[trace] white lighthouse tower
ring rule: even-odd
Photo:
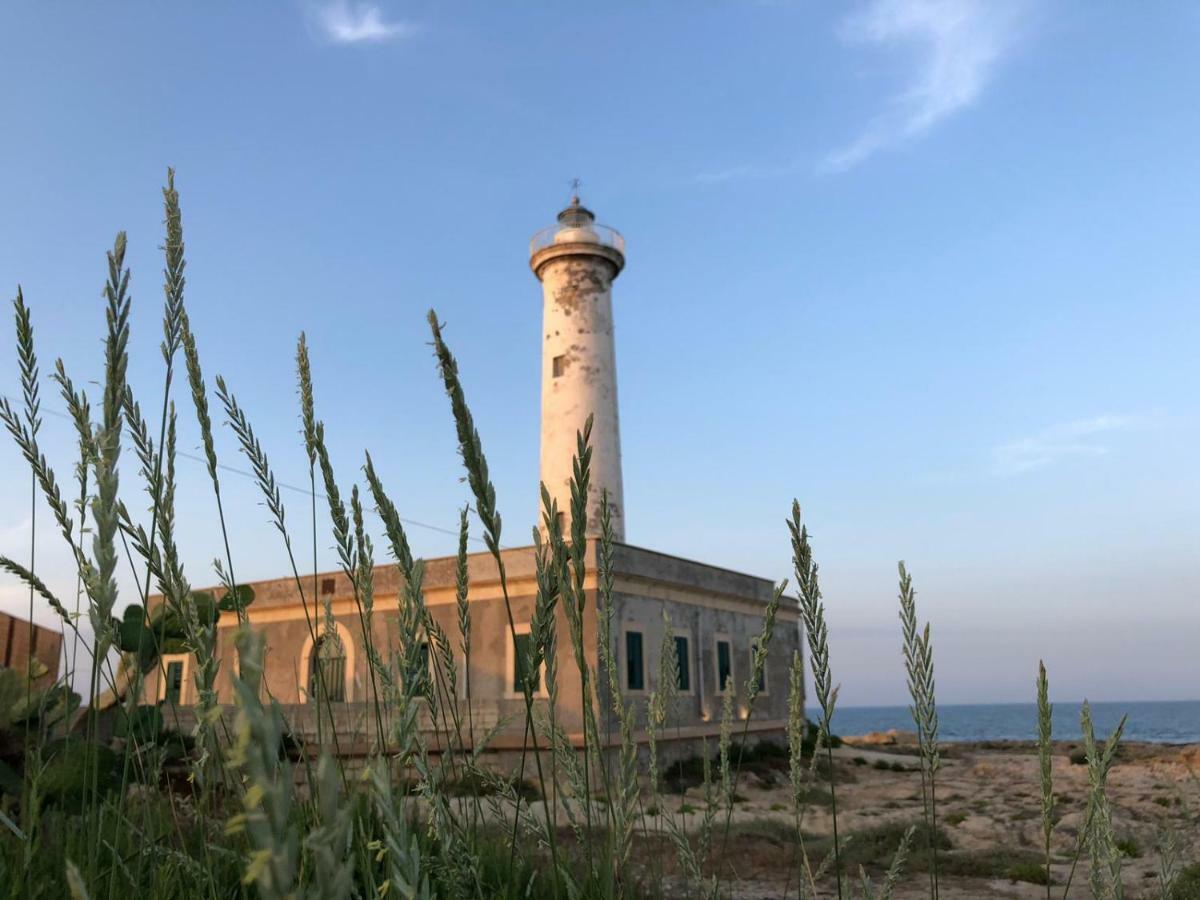
[[[624,542],[624,515],[611,285],[624,266],[624,240],[616,230],[595,223],[595,216],[574,196],[569,206],[557,215],[558,224],[537,233],[531,243],[530,267],[542,283],[544,300],[541,429],[541,480],[566,518],[570,514],[572,462],[576,447],[576,433],[582,429],[589,414],[593,416],[591,474],[588,502],[587,536],[599,535],[601,492],[607,489],[614,540]]]

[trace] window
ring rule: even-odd
[[[530,655],[533,645],[533,639],[526,625],[526,631],[516,633],[514,641],[514,655],[512,671],[512,693],[524,694],[527,667],[530,660]],[[536,694],[541,691],[541,666],[538,670],[532,673],[531,680],[532,692]]]
[[[327,634],[319,638],[310,656],[308,694],[311,699],[319,701],[324,699],[326,694],[330,702],[345,702],[345,687],[346,659],[345,650],[339,637],[335,634]]]
[[[563,375],[566,367],[566,359],[565,355],[559,355],[552,358],[552,374],[555,379]]]
[[[167,662],[165,676],[166,682],[164,691],[164,700],[170,705],[178,705],[181,701],[183,681],[183,664],[182,660]]]
[[[641,691],[645,689],[645,677],[643,647],[643,634],[638,631],[626,631],[624,640],[626,660],[626,689],[633,691]]]
[[[418,653],[419,661],[417,669],[417,682],[414,688],[415,696],[431,696],[431,672],[430,649],[428,641],[421,641],[418,646]]]
[[[565,513],[561,511],[555,512],[555,523],[559,535],[566,536],[566,530]]]
[[[762,694],[767,692],[766,660],[764,657],[764,662],[763,669],[759,672],[757,682],[757,691]],[[750,646],[750,662],[751,672],[754,671],[755,660],[758,650],[758,640],[753,640]]]
[[[718,692],[724,692],[732,686],[733,675],[732,666],[732,652],[730,640],[724,639],[718,639],[716,643],[717,659],[717,686]]]
[[[158,700],[174,705],[182,704],[186,683],[190,672],[189,656],[185,654],[169,654],[162,657],[159,672],[157,694]]]
[[[677,688],[682,693],[691,692],[690,679],[690,665],[689,638],[685,635],[674,635],[674,646],[677,670]]]

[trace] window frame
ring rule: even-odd
[[[525,695],[523,690],[514,690],[516,683],[516,648],[514,637],[531,634],[531,622],[515,623],[513,628],[506,636],[506,674],[504,688],[504,695],[506,699],[523,699]],[[548,697],[545,674],[545,660],[538,666],[538,689],[532,693],[534,698],[544,698]]]
[[[343,700],[330,700],[331,703],[350,703],[354,701],[355,672],[356,649],[349,629],[339,621],[334,620],[335,634],[342,644],[344,662],[343,683]],[[311,657],[316,645],[310,633],[306,638],[300,661],[298,684],[298,703],[305,704],[319,700],[308,692],[311,668]],[[317,636],[318,642],[326,635],[323,629]]]
[[[620,632],[620,650],[621,654],[619,662],[622,679],[622,688],[626,694],[642,695],[648,692],[648,683],[649,669],[646,649],[647,645],[645,628],[639,623],[630,623],[621,627]],[[641,641],[641,688],[631,687],[629,683],[629,667],[628,638],[629,634],[637,634]]]
[[[160,657],[161,666],[159,673],[157,696],[158,702],[167,702],[167,695],[169,667],[173,663],[181,663],[180,697],[175,706],[184,706],[190,672],[190,654],[165,654]]]
[[[691,696],[696,694],[698,667],[696,659],[695,644],[691,630],[684,628],[672,629],[672,638],[684,638],[687,642],[689,685],[686,690],[678,687],[677,682],[676,689],[678,696]],[[678,658],[678,647],[676,643],[675,650]]]
[[[436,673],[433,668],[433,648],[427,635],[422,635],[417,642],[418,655],[423,656],[424,667],[423,684],[418,685],[414,695],[431,699],[435,697],[436,685]]]
[[[734,650],[734,642],[731,635],[723,633],[716,633],[713,639],[714,661],[714,693],[720,696],[731,690],[736,694],[736,656]],[[725,687],[721,686],[721,669],[720,646],[723,642],[729,649],[728,655],[729,671]]]

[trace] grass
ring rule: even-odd
[[[495,488],[458,368],[435,313],[428,314],[433,348],[473,504],[460,512],[455,594],[457,634],[447,634],[426,608],[422,561],[414,557],[398,505],[366,452],[360,481],[343,480],[330,461],[305,335],[296,342],[301,451],[309,466],[309,495],[301,516],[286,506],[269,456],[231,385],[217,375],[210,390],[187,313],[183,216],[171,171],[163,191],[162,382],[147,391],[129,382],[132,306],[124,233],[105,257],[102,379],[79,389],[60,361],[51,377],[77,436],[70,491],[63,489],[39,442],[43,403],[32,308],[19,290],[14,305],[21,402],[0,398],[0,418],[30,468],[32,537],[28,560],[0,556],[0,565],[60,618],[72,650],[59,683],[34,689],[35,671],[0,670],[0,898],[124,898],[578,897],[738,896],[739,878],[771,866],[808,897],[888,898],[903,878],[916,878],[936,900],[944,877],[1011,878],[1049,886],[1041,853],[1020,849],[978,852],[955,849],[942,826],[961,824],[962,813],[939,814],[937,786],[941,765],[931,629],[918,623],[912,576],[899,564],[900,644],[918,740],[919,766],[879,760],[872,767],[921,775],[921,800],[910,821],[877,823],[848,833],[839,817],[839,789],[867,759],[835,765],[837,690],[822,589],[808,529],[794,500],[787,525],[808,657],[790,661],[785,742],[751,741],[751,722],[785,581],[765,606],[747,678],[724,695],[716,747],[670,766],[658,764],[659,741],[673,723],[676,673],[672,641],[642,698],[624,697],[618,678],[611,509],[602,494],[594,554],[589,552],[590,418],[577,433],[569,509],[561,510],[543,486],[543,528],[535,534],[535,599],[522,672],[545,672],[543,685],[523,679],[524,744],[514,773],[491,772],[468,692],[465,717],[457,702],[455,655],[473,652],[467,538],[476,526],[497,568],[510,639],[516,636]],[[254,590],[238,582],[226,517],[212,410],[218,410],[246,461],[285,555],[311,640],[336,633],[332,603],[316,583],[316,548],[327,539],[352,592],[354,638],[367,662],[366,694],[376,743],[360,772],[346,769],[325,663],[316,665],[311,691],[319,738],[312,746],[296,741],[263,680],[264,637],[248,625]],[[188,404],[198,426],[213,498],[216,593],[195,591],[183,566],[176,519],[178,421]],[[1079,764],[1089,766],[1088,819],[1074,855],[1090,862],[1089,885],[1098,896],[1110,896],[1130,844],[1114,837],[1104,781],[1119,749],[1120,730],[1099,744],[1085,706]],[[140,704],[144,684],[173,652],[189,655],[199,714],[194,734],[171,728],[172,704]],[[402,589],[389,618],[396,643],[379,647],[374,636],[376,559],[372,528],[379,528]],[[63,602],[34,571],[38,536],[48,526],[76,566],[77,597]],[[789,802],[770,805],[791,821],[735,822],[741,787],[786,785]],[[1056,811],[1049,769],[1049,711],[1044,667],[1038,679],[1042,805],[1047,854]],[[578,685],[582,743],[574,747],[556,716],[561,683]],[[233,681],[235,718],[222,717],[215,690],[219,670]],[[1194,866],[1167,884],[1173,898],[1196,896]],[[235,636],[233,653],[218,659],[217,628],[222,615]],[[805,816],[816,809],[829,818],[830,835],[806,831]],[[584,640],[586,615],[599,624],[595,666]],[[98,713],[104,695],[115,697],[116,734]],[[120,595],[116,573],[127,564],[137,589]],[[815,721],[805,718],[806,681],[816,699]],[[694,792],[673,810],[662,791]],[[590,797],[589,804],[537,803],[546,798]],[[80,654],[93,673],[76,686]],[[34,515],[43,501],[51,513],[50,527]]]
[[[1005,871],[1005,877],[1014,882],[1020,881],[1040,885],[1050,885],[1051,881],[1046,869],[1040,861],[1031,859],[1012,863]]]
[[[1139,858],[1143,855],[1143,851],[1140,845],[1134,837],[1130,836],[1127,836],[1116,839],[1115,846],[1118,851],[1126,857],[1133,859]]]
[[[1178,874],[1169,892],[1169,900],[1200,900],[1200,862],[1196,862],[1182,869]]]

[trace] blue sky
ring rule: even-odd
[[[557,4],[316,3],[4,7],[0,110],[6,128],[0,182],[0,287],[26,290],[45,372],[59,355],[80,382],[99,376],[104,251],[119,228],[129,232],[135,303],[131,378],[146,403],[161,391],[161,186],[168,164],[177,167],[188,249],[188,305],[208,376],[223,373],[254,421],[283,483],[307,483],[291,367],[296,335],[306,329],[335,465],[348,486],[369,447],[406,516],[450,528],[464,500],[451,422],[427,344],[424,310],[436,307],[457,355],[490,459],[510,544],[524,543],[536,509],[540,290],[527,265],[527,237],[553,219],[578,175],[586,202],[628,239],[628,264],[615,289],[629,542],[779,579],[790,574],[785,518],[793,495],[803,504],[823,573],[835,673],[845,704],[902,702],[894,562],[908,560],[922,616],[932,618],[943,702],[1030,700],[1039,656],[1062,699],[1196,698],[1200,693],[1198,401],[1200,124],[1195,102],[1200,14],[1192,4],[866,0],[857,3]],[[239,577],[282,575],[287,562],[249,480],[226,476]],[[207,584],[220,544],[203,466],[183,460],[179,518],[192,580]],[[19,454],[1,444],[0,551],[26,557],[30,507]],[[38,570],[70,597],[74,578],[40,510]],[[49,415],[42,440],[64,479],[72,465],[67,422]],[[17,395],[16,356],[9,337],[0,342],[0,392]],[[452,537],[415,526],[415,550],[428,556],[452,552]],[[310,541],[302,494],[284,493],[299,544]],[[180,447],[194,451],[199,437],[184,395]],[[3,580],[0,607],[23,610],[24,590]],[[226,428],[217,445],[223,461],[244,468]]]

